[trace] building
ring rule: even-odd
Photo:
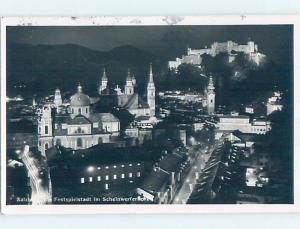
[[[234,61],[238,53],[242,53],[246,55],[249,61],[251,61],[257,65],[261,64],[265,57],[264,54],[258,52],[258,46],[252,41],[248,41],[247,44],[239,44],[235,42],[231,41],[225,42],[214,42],[209,49],[206,47],[202,49],[195,49],[187,48],[187,55],[183,55],[182,58],[176,58],[175,61],[169,61],[168,64],[169,69],[176,69],[183,63],[187,64],[200,65],[202,62],[202,55],[205,54],[210,55],[213,57],[221,53],[228,53],[228,64]]]
[[[269,115],[275,111],[281,111],[283,109],[283,105],[281,101],[282,97],[282,96],[280,92],[274,92],[273,96],[269,98],[266,106],[267,108],[267,115]]]
[[[148,173],[155,161],[159,159],[161,153],[150,149],[145,150],[138,147],[126,147],[122,148],[122,152],[117,148],[112,147],[109,145],[99,145],[86,149],[75,150],[62,147],[51,147],[47,152],[47,157],[50,168],[50,172],[54,196],[61,197],[66,197],[66,195],[74,196],[78,197],[91,195],[97,197],[101,192],[101,196],[111,196],[111,193],[118,193],[118,196],[123,197],[133,194],[135,190]],[[72,193],[66,194],[65,189]],[[94,200],[94,202],[101,202],[101,200]]]
[[[160,161],[156,164],[151,172],[137,189],[137,193],[141,196],[145,198],[153,203],[163,204],[170,203],[174,197],[177,190],[181,183],[182,183],[189,166],[189,158],[185,155],[177,153],[171,153],[173,154],[168,154],[162,157]]]
[[[245,115],[240,115],[237,113],[233,115],[224,115],[219,117],[219,122],[217,123],[217,127],[220,132],[222,131],[227,132],[238,130],[243,133],[256,134],[264,134],[270,130],[271,130],[271,126],[270,122],[264,119],[256,119],[250,120],[250,117]]]
[[[210,115],[214,113],[215,111],[215,94],[214,90],[215,88],[213,82],[212,76],[210,76],[208,85],[207,90],[207,113]]]
[[[65,147],[69,147],[75,149],[85,149],[97,144],[111,142],[111,136],[119,136],[120,126],[120,121],[115,116],[110,113],[95,113],[90,110],[90,100],[89,96],[83,93],[81,85],[78,85],[77,92],[71,98],[67,113],[60,112],[60,109],[52,109],[50,105],[45,105],[42,109],[40,116],[38,118],[38,148],[45,156],[45,151],[49,148],[55,145],[61,145]],[[56,107],[61,103],[60,91],[56,89],[54,103]]]
[[[136,88],[137,84],[134,75],[130,73],[130,70],[128,70],[126,78],[126,82],[123,91],[117,84],[112,91],[108,86],[108,80],[106,72],[104,71],[100,83],[98,90],[99,97],[99,101],[97,102],[98,106],[111,107],[119,107],[124,108],[137,117],[140,116],[155,116],[155,92],[156,94],[154,81],[153,79],[152,64],[150,64],[149,77],[148,79],[146,96],[142,96],[138,94]],[[146,97],[146,99],[143,98]]]

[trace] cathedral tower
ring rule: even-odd
[[[45,152],[48,148],[52,147],[52,113],[50,105],[45,105],[42,109],[40,117],[38,119],[38,127],[39,149],[42,153],[44,156],[45,154]]]
[[[62,105],[62,99],[60,89],[57,88],[55,91],[54,100],[55,107],[57,108]]]
[[[209,81],[207,89],[207,111],[209,115],[210,115],[215,112],[215,93],[214,91],[215,87],[214,87],[212,75],[210,75]]]
[[[106,88],[107,90],[108,79],[106,75],[106,71],[104,67],[102,78],[101,76],[101,81],[98,89],[98,93],[99,95],[103,94],[103,92]]]
[[[125,93],[125,95],[130,95],[134,94],[134,86],[132,78],[130,74],[130,72],[128,69],[128,73],[126,79],[125,91],[124,89]]]
[[[150,62],[150,67],[149,78],[147,86],[147,102],[149,106],[150,110],[150,114],[151,116],[155,116],[155,85],[153,80],[152,65]]]

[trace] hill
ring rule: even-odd
[[[96,51],[77,45],[72,44],[58,45],[38,45],[12,44],[7,49],[7,86],[9,95],[14,95],[20,93],[30,96],[34,93],[40,95],[52,94],[57,86],[63,91],[74,91],[76,86],[79,82],[84,86],[84,90],[91,94],[96,93],[98,83],[102,74],[103,69],[105,66],[110,82],[116,84],[120,84],[124,83],[127,73],[128,67],[134,73],[138,83],[143,84],[147,78],[149,69],[149,63],[152,62],[155,71],[159,71],[166,61],[143,50],[130,46],[125,46],[117,47],[107,52]],[[26,85],[26,87],[21,89],[15,87],[19,85]]]

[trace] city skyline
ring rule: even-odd
[[[173,205],[266,204],[294,204],[294,150],[293,146],[294,128],[293,88],[294,84],[293,25],[261,25],[136,26],[52,26],[7,26],[6,111],[6,187],[5,205],[45,205],[134,204]],[[271,33],[275,38],[270,40]]]

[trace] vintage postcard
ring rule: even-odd
[[[121,213],[203,213],[226,212],[299,212],[299,119],[299,43],[299,16],[284,16],[128,17],[18,17],[1,19],[1,211],[6,214]]]

